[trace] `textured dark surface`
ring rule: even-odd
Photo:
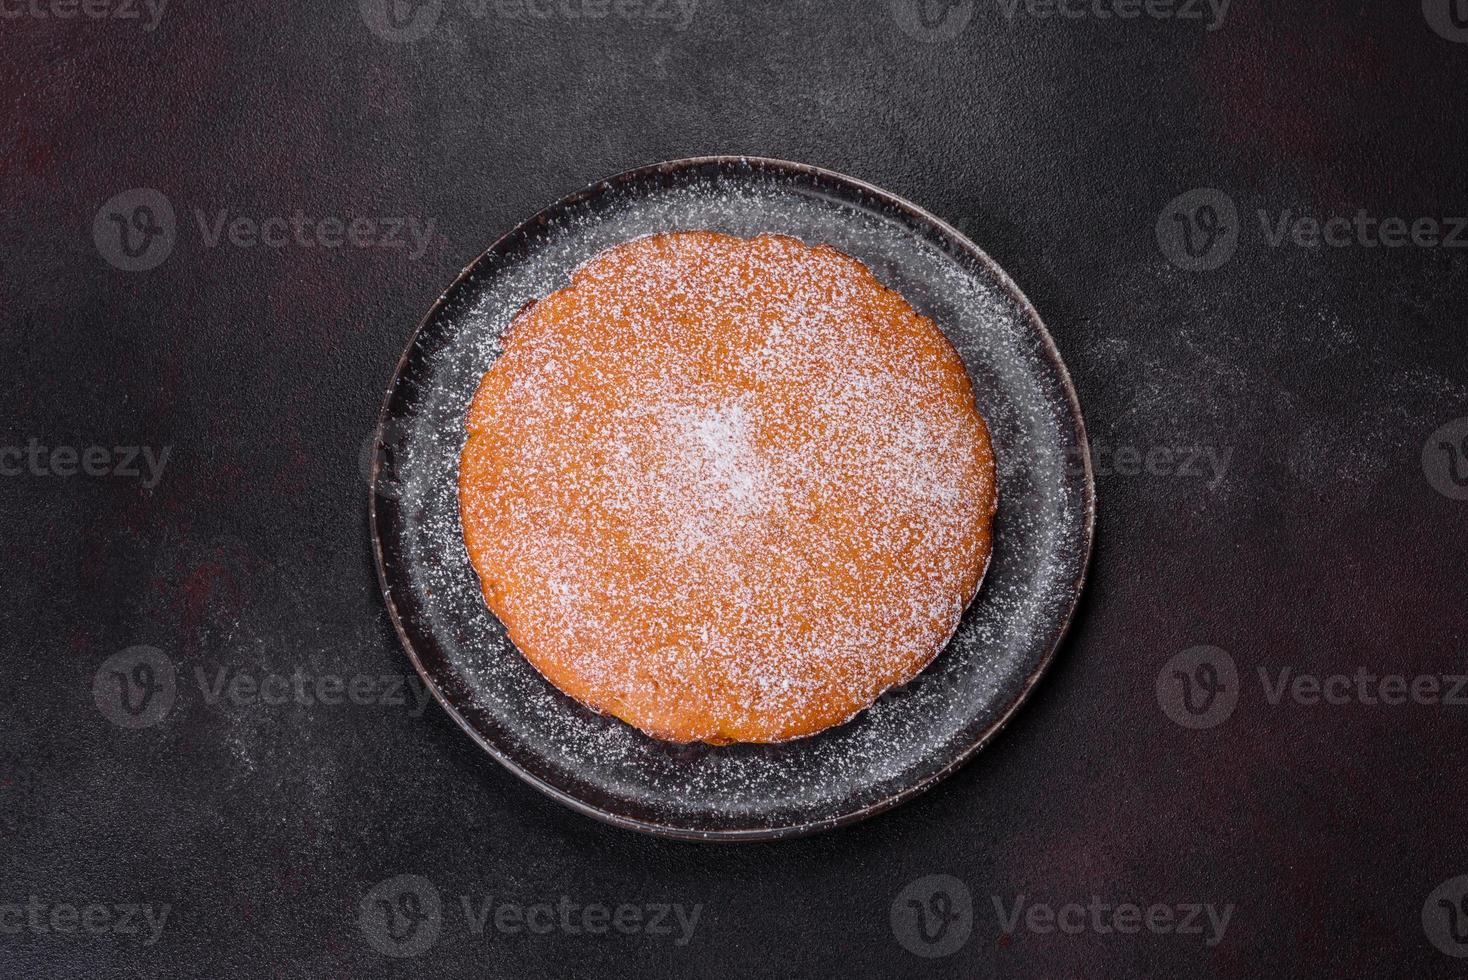
[[[169,447],[161,478],[72,475],[1,454],[0,529],[6,549],[0,759],[0,976],[251,976],[1462,976],[1465,964],[1434,947],[1435,888],[1468,871],[1463,705],[1271,703],[1259,673],[1465,674],[1468,503],[1438,465],[1438,428],[1468,415],[1467,248],[1269,245],[1257,212],[1445,219],[1468,212],[1468,120],[1460,110],[1468,53],[1417,4],[1234,2],[1218,31],[1196,21],[1005,16],[998,2],[958,4],[932,42],[900,28],[889,5],[701,2],[684,30],[574,3],[514,19],[522,5],[448,0],[432,34],[400,44],[372,33],[355,4],[178,4],[157,21],[40,19],[10,4],[0,22],[0,352],[5,447]],[[658,159],[730,151],[801,160],[853,174],[915,200],[968,231],[1028,291],[1068,360],[1100,458],[1098,547],[1077,626],[1032,702],[973,764],[923,798],[862,826],[797,842],[723,847],[670,843],[611,829],[556,805],[496,766],[434,706],[260,702],[210,693],[216,677],[406,675],[410,671],[383,613],[367,548],[363,443],[410,328],[460,268],[524,215],[596,178]],[[426,249],[207,246],[194,211],[204,215],[409,217],[435,227]],[[994,909],[1025,901],[1233,905],[1222,942],[1205,935],[1005,932]],[[693,935],[527,933],[472,932],[459,896],[481,903],[702,904]],[[1230,194],[1242,221],[1237,254],[1215,271],[1184,271],[1169,261],[1154,229],[1172,198],[1199,186]],[[135,187],[160,190],[179,216],[172,252],[151,272],[124,272],[105,260],[92,224],[110,197]],[[1200,644],[1226,649],[1239,670],[1238,707],[1215,728],[1187,729],[1164,712],[1172,656]],[[384,957],[363,896],[395,874],[422,875],[443,897],[440,935],[413,960]],[[950,874],[972,895],[972,935],[941,959],[889,916],[910,881]],[[177,696],[157,725],[119,727],[103,661],[144,644],[177,666]],[[169,904],[157,943],[119,931],[58,933],[23,906]],[[1196,445],[1233,453],[1222,478],[1195,477],[1156,451]],[[1154,455],[1153,473],[1129,465],[1119,446]]]

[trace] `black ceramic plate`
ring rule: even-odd
[[[836,173],[782,161],[721,157],[675,161],[620,174],[554,204],[501,238],[460,276],[422,321],[400,364],[382,409],[370,507],[375,552],[387,606],[413,664],[452,717],[486,750],[518,776],[567,805],[621,827],[692,839],[767,839],[797,835],[858,821],[915,796],[967,760],[993,736],[1027,696],[1054,654],[1082,588],[1093,534],[1093,488],[1083,420],[1065,368],[1036,312],[1000,268],[955,229],[900,198]],[[844,726],[780,745],[680,746],[654,740],[613,718],[596,714],[556,691],[513,647],[485,603],[462,541],[455,483],[466,409],[480,378],[497,356],[499,335],[522,305],[565,285],[572,270],[603,249],[641,235],[679,229],[709,229],[744,236],[771,231],[833,246],[859,259],[938,324],[961,354],[994,439],[1001,487],[995,549],[985,582],[951,642],[928,669]]]

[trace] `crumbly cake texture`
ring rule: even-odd
[[[962,362],[941,332],[855,260],[831,248],[769,234],[746,240],[711,232],[677,232],[638,239],[605,251],[577,270],[570,284],[519,313],[471,405],[459,473],[459,503],[467,550],[488,602],[521,653],[562,692],[657,737],[680,742],[776,742],[813,733],[845,721],[924,669],[952,635],[988,564],[996,493],[992,447]]]

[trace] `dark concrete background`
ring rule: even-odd
[[[181,3],[138,19],[49,18],[51,0],[0,2],[0,406],[0,539],[5,543],[0,743],[0,977],[626,976],[775,977],[1463,976],[1435,889],[1468,871],[1465,705],[1272,702],[1259,673],[1446,675],[1465,668],[1468,506],[1445,467],[1468,417],[1467,247],[1270,245],[1259,213],[1451,219],[1468,213],[1468,46],[1452,27],[1450,1],[1233,3],[1218,30],[1199,20],[1045,17],[992,0],[933,4],[926,29],[909,5],[700,0],[686,25],[594,0],[401,7],[420,40],[393,40],[373,3]],[[1100,457],[1098,546],[1077,625],[1033,700],[977,761],[921,799],[854,829],[776,845],[696,846],[613,831],[538,795],[484,756],[436,707],[393,706],[379,677],[411,674],[382,608],[367,546],[363,444],[410,329],[461,266],[528,213],[600,177],[650,161],[710,153],[771,155],[838,169],[906,196],[966,230],[1012,274],[1043,314],[1073,374]],[[694,935],[472,933],[459,901],[702,905]],[[1224,938],[1156,933],[1003,931],[996,910],[1024,901],[1234,906]],[[253,218],[410,218],[435,230],[420,256],[379,242],[242,247],[201,233],[223,211]],[[400,873],[425,877],[443,897],[438,939],[415,959],[383,956],[359,913],[374,886]],[[1200,644],[1224,649],[1239,672],[1232,715],[1204,730],[1169,720],[1170,657]],[[1237,251],[1213,271],[1187,271],[1169,201],[1206,186],[1237,205]],[[938,873],[961,881],[974,910],[929,948],[891,913],[910,881]],[[178,216],[148,272],[118,269],[108,214],[133,215],[138,187],[160,191]],[[370,677],[355,704],[212,694],[210,684],[299,674],[305,679]],[[175,689],[123,728],[110,668],[134,666],[141,645],[176,669]],[[125,931],[122,905],[170,907],[158,941]],[[1172,447],[1232,453],[1224,473],[1192,476]],[[121,446],[169,453],[158,480],[129,475]],[[95,476],[72,475],[60,447],[93,454]],[[96,904],[94,935],[59,913]],[[1197,197],[1173,209],[1203,230]],[[89,0],[89,10],[127,14],[123,0]]]

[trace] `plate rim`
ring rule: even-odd
[[[964,233],[914,202],[863,180],[819,166],[775,158],[743,155],[709,155],[668,160],[636,167],[596,181],[545,206],[510,228],[471,260],[434,301],[412,331],[386,388],[373,435],[373,450],[368,482],[368,522],[380,592],[398,638],[419,676],[449,717],[500,765],[540,792],[576,811],[610,825],[667,839],[694,841],[765,841],[797,838],[862,822],[892,809],[924,793],[968,763],[998,735],[1031,696],[1069,632],[1086,585],[1094,549],[1096,500],[1091,452],[1084,416],[1070,373],[1036,307],[1002,267]],[[1043,356],[1056,372],[1074,426],[1082,463],[1082,556],[1059,631],[1004,712],[944,767],[866,806],[840,815],[783,826],[726,830],[699,830],[656,823],[603,810],[552,785],[511,760],[459,712],[433,680],[404,628],[387,576],[377,503],[383,440],[395,394],[424,329],[435,319],[450,297],[504,243],[538,224],[545,225],[548,212],[563,209],[620,184],[707,166],[779,171],[845,184],[937,229],[985,268],[1028,320],[1040,342]]]

